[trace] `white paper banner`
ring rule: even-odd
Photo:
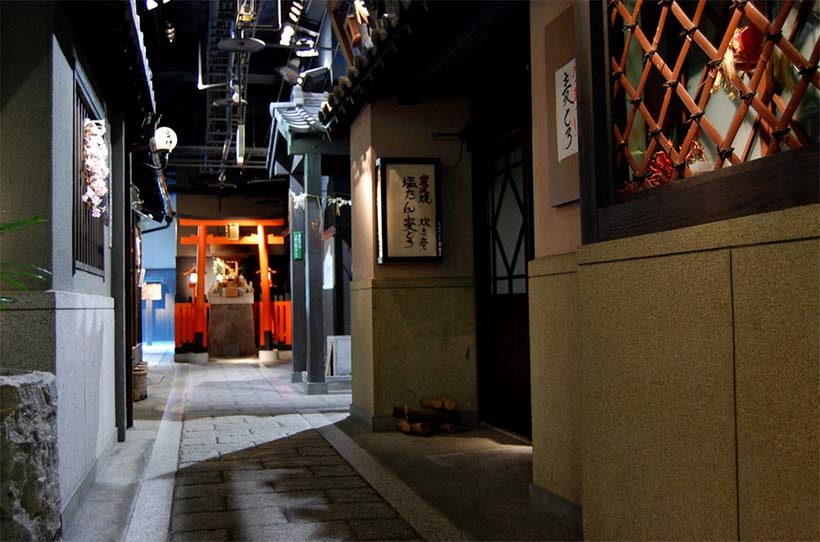
[[[576,67],[575,58],[555,72],[556,120],[557,152],[559,162],[578,152],[577,135],[577,104],[576,81]]]

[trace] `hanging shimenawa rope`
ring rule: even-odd
[[[346,199],[338,195],[322,197],[305,193],[297,194],[289,189],[289,199],[291,208],[306,210],[308,199],[315,201],[319,209],[320,227],[320,231],[324,231],[324,214],[322,211],[330,205],[335,205],[335,214],[339,217],[341,207],[346,206],[352,206],[351,199]]]
[[[101,218],[106,211],[106,197],[108,193],[108,179],[109,175],[108,158],[108,150],[105,138],[106,129],[104,121],[85,119],[83,134],[83,174],[86,187],[82,200],[91,212],[92,217]]]

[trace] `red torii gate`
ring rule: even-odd
[[[205,303],[205,262],[207,245],[244,245],[257,244],[259,252],[261,293],[260,316],[262,338],[266,349],[272,348],[272,336],[270,326],[271,317],[270,282],[267,271],[268,267],[268,256],[267,245],[284,245],[284,237],[265,233],[265,227],[284,226],[285,219],[202,219],[179,218],[179,226],[197,226],[197,234],[180,238],[181,245],[197,245],[196,271],[198,278],[193,303],[195,342],[197,347],[202,347],[207,325],[207,311]],[[230,240],[225,237],[220,237],[207,234],[207,226],[226,226],[233,223],[239,226],[253,226],[257,228],[257,233],[242,237],[237,240]]]

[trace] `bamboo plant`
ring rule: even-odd
[[[21,291],[29,291],[28,281],[46,281],[51,272],[41,267],[30,264],[15,262],[0,262],[0,290],[5,289],[7,287]],[[47,215],[43,214],[17,221],[4,223],[0,223],[0,236],[15,230],[21,229],[34,224],[47,222]],[[5,307],[6,303],[13,302],[13,298],[0,293],[0,308]]]

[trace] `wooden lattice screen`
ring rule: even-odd
[[[820,15],[814,1],[735,1],[609,0],[612,105],[617,193],[627,194],[700,173],[818,142],[819,97]]]

